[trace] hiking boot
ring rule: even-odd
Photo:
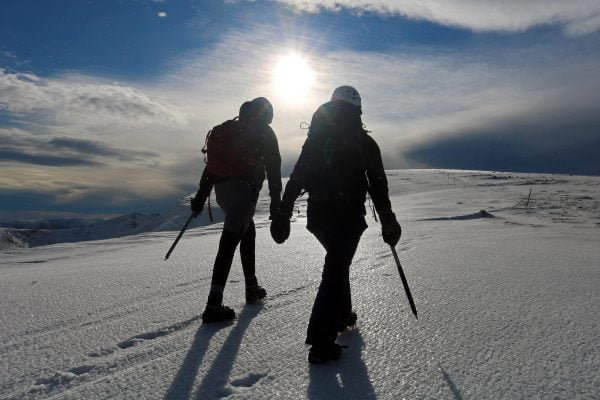
[[[216,305],[209,305],[207,304],[206,308],[202,315],[203,322],[208,323],[225,321],[235,319],[235,314],[234,310],[222,304]]]
[[[330,360],[338,360],[341,356],[342,351],[342,347],[336,343],[325,345],[314,345],[310,348],[308,356],[308,360],[310,364],[320,364],[325,363]]]
[[[256,304],[260,302],[265,298],[267,293],[266,290],[257,284],[253,284],[255,285],[246,286],[245,297],[246,295],[246,304]]]
[[[337,331],[341,333],[352,328],[356,325],[357,320],[357,316],[356,312],[352,311],[346,318],[343,318],[338,322],[338,326]]]

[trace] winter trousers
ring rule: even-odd
[[[366,226],[361,215],[362,223],[349,226],[345,221],[340,225],[330,223],[334,222],[329,220],[329,224],[309,224],[308,228],[315,236],[323,246],[327,252],[323,269],[322,278],[312,310],[307,331],[306,343],[316,345],[327,345],[332,343],[336,340],[338,322],[347,318],[352,310],[349,273],[351,264],[362,234]]]
[[[257,285],[257,281],[255,273],[255,246],[256,232],[253,217],[258,196],[258,190],[246,181],[234,179],[216,183],[215,188],[217,202],[225,214],[225,220],[213,269],[210,294],[208,300],[208,304],[213,305],[221,304],[224,290],[238,243],[240,247],[240,256],[244,275],[247,286]]]

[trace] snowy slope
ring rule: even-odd
[[[2,228],[0,226],[0,249],[11,249],[16,248],[27,247],[23,240],[14,230],[10,229]]]
[[[3,251],[0,255],[0,399],[54,398],[59,399],[215,399],[219,398],[284,399],[398,399],[402,398],[471,399],[531,398],[600,399],[600,351],[598,307],[600,303],[600,212],[600,178],[589,177],[454,171],[389,171],[392,202],[405,232],[397,247],[419,312],[419,321],[412,316],[390,253],[381,240],[378,225],[370,216],[351,273],[354,305],[359,317],[358,329],[340,336],[339,342],[348,346],[339,362],[310,367],[306,361],[305,328],[319,280],[324,251],[306,230],[303,204],[293,224],[290,240],[283,245],[275,245],[268,234],[267,200],[262,198],[257,219],[257,275],[270,294],[263,306],[243,305],[243,280],[239,258],[235,259],[224,300],[239,313],[235,323],[203,325],[199,319],[209,287],[210,273],[219,237],[218,225],[196,228],[186,234],[167,263],[162,260],[177,232],[147,233],[115,239]],[[533,190],[527,209],[522,201]]]
[[[189,196],[183,196],[177,203],[175,207],[162,214],[149,214],[133,213],[109,219],[90,220],[19,221],[8,224],[7,228],[1,228],[0,239],[0,250],[18,247],[33,247],[59,243],[70,243],[83,241],[107,239],[133,235],[141,233],[174,230],[180,230],[190,215]],[[210,220],[208,210],[193,220],[189,227],[204,226],[223,221],[223,215],[218,205],[214,204],[211,209],[213,214],[213,221]]]

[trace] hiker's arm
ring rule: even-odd
[[[306,159],[308,150],[306,144],[303,147],[299,158],[291,174],[288,182],[285,188],[279,213],[286,218],[291,218],[293,211],[294,202],[300,194],[304,186],[305,178],[307,171]]]
[[[365,140],[365,152],[367,164],[367,171],[366,171],[369,187],[368,191],[372,199],[379,216],[392,212],[388,192],[388,186],[380,150],[376,142],[368,135]]]
[[[391,208],[391,203],[389,199],[387,180],[381,157],[381,153],[377,144],[373,139],[367,136],[366,140],[367,176],[369,183],[369,188],[368,190],[377,211],[380,217],[382,228],[383,241],[393,247],[397,244],[401,236],[402,230]]]
[[[281,158],[278,145],[278,142],[275,134],[271,128],[267,127],[264,153],[263,157],[264,161],[266,174],[268,182],[269,194],[271,199],[275,198],[279,201],[282,189],[281,176]]]
[[[205,203],[216,180],[216,176],[208,171],[208,167],[205,167],[201,178],[199,184],[199,188],[195,196],[191,201],[192,208],[195,212],[199,212],[203,209],[204,203]]]

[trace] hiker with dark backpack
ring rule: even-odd
[[[383,240],[394,247],[400,239],[401,229],[391,208],[386,177],[379,148],[363,127],[361,116],[361,100],[357,91],[349,86],[341,86],[334,91],[331,100],[319,107],[312,117],[309,133],[297,162],[286,186],[280,208],[271,223],[271,235],[278,244],[286,241],[290,233],[290,221],[295,201],[303,189],[308,192],[307,229],[316,236],[327,252],[320,285],[312,310],[307,331],[306,343],[312,345],[308,357],[309,363],[321,363],[341,357],[341,347],[335,342],[338,332],[355,325],[357,317],[352,308],[349,274],[349,269],[361,236],[367,225],[364,218],[366,194],[369,193],[381,220]]]
[[[242,267],[245,279],[245,297],[248,304],[260,302],[266,295],[266,290],[259,285],[255,273],[255,243],[256,233],[253,218],[258,197],[266,175],[268,181],[271,215],[278,209],[282,187],[280,170],[281,160],[276,136],[269,125],[272,121],[273,111],[271,104],[266,98],[260,97],[241,105],[239,118],[235,118],[213,128],[207,136],[205,150],[207,164],[201,177],[199,190],[191,202],[192,211],[196,214],[201,212],[213,186],[216,194],[216,200],[225,215],[223,228],[215,261],[207,304],[202,316],[203,322],[215,322],[233,319],[235,315],[234,309],[223,305],[223,293],[236,249],[239,243]]]

